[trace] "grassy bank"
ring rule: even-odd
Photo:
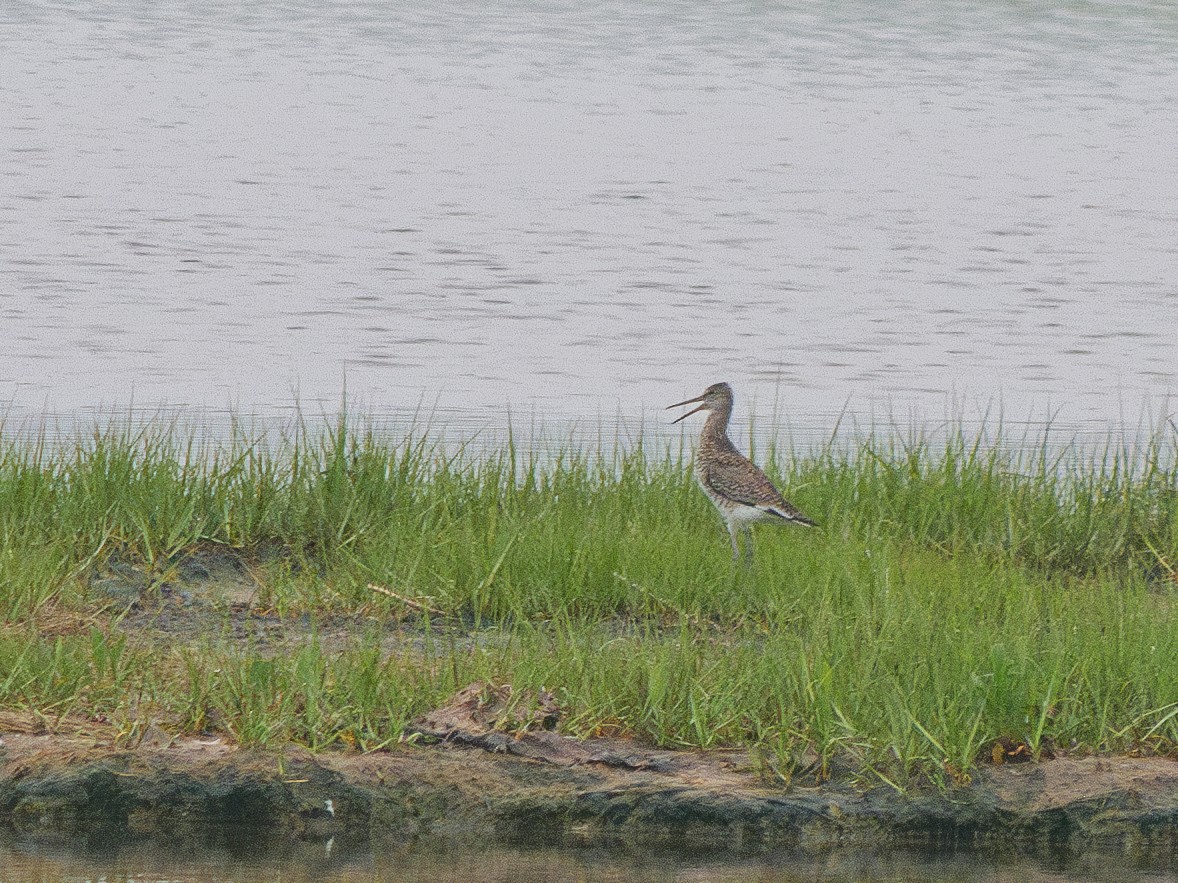
[[[552,691],[564,708],[564,732],[621,732],[670,746],[760,745],[783,777],[817,759],[849,762],[869,777],[904,784],[914,777],[963,778],[999,737],[1036,752],[1054,746],[1096,751],[1173,751],[1178,740],[1178,637],[1173,566],[1178,560],[1178,475],[1172,434],[1161,433],[1143,450],[1008,447],[951,433],[936,444],[895,438],[847,439],[804,454],[768,451],[768,469],[820,530],[760,529],[754,566],[734,568],[719,519],[689,478],[688,453],[641,447],[520,453],[512,445],[459,451],[418,436],[395,438],[344,423],[283,442],[201,442],[167,427],[107,430],[68,444],[25,437],[0,441],[0,708],[35,715],[49,728],[78,718],[110,720],[131,739],[152,720],[171,732],[217,731],[244,743],[379,746],[397,741],[410,720],[476,678]],[[172,588],[195,550],[239,557],[255,587],[247,613],[301,626],[303,638],[278,644],[234,633],[227,606],[198,634],[162,636],[128,625],[133,617],[184,603]],[[113,595],[104,586],[133,573],[136,597]]]

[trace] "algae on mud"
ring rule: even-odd
[[[167,426],[103,430],[68,443],[0,435],[0,707],[32,716],[50,733],[84,720],[111,724],[117,745],[132,745],[152,728],[180,738],[209,733],[243,746],[376,749],[397,744],[413,720],[473,680],[513,684],[522,695],[552,694],[568,736],[623,735],[660,747],[751,747],[779,784],[845,767],[864,785],[950,787],[966,783],[1009,745],[1037,759],[1046,752],[1172,754],[1178,739],[1178,632],[1174,617],[1174,563],[1178,558],[1178,477],[1172,432],[1160,432],[1143,450],[1006,447],[1002,439],[948,432],[941,445],[903,437],[843,439],[809,452],[768,451],[767,471],[824,529],[801,536],[763,530],[752,569],[733,568],[715,515],[691,485],[686,452],[620,445],[595,451],[454,448],[418,435],[393,439],[345,420],[317,435],[304,428],[283,443],[186,438]]]

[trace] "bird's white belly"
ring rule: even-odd
[[[749,523],[764,520],[770,520],[774,517],[759,508],[731,500],[713,491],[702,479],[701,473],[697,471],[695,476],[698,484],[720,513],[724,519],[730,523]]]
[[[737,522],[752,522],[766,520],[771,520],[773,516],[757,507],[738,503],[728,503],[730,508],[726,510],[726,517]]]

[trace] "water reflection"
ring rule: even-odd
[[[130,849],[104,857],[59,850],[0,847],[0,864],[9,879],[33,881],[101,881],[116,883],[159,881],[182,883],[213,880],[252,883],[279,879],[293,883],[316,881],[382,881],[461,880],[473,883],[540,883],[546,881],[688,883],[796,883],[819,880],[841,883],[1004,883],[1011,880],[1039,883],[1071,881],[1117,881],[1121,883],[1167,883],[1178,879],[1171,865],[1137,867],[1123,856],[1099,856],[1047,864],[1027,859],[981,859],[974,855],[926,856],[902,852],[837,851],[821,857],[801,857],[782,854],[745,859],[727,857],[693,858],[671,854],[595,850],[517,850],[502,848],[451,851],[411,850],[399,854],[327,857],[319,844],[308,847],[270,860],[219,855],[178,855],[147,849]]]
[[[1133,420],[1140,401],[1176,388],[1171,342],[1178,331],[1178,187],[1169,146],[1177,140],[1178,19],[1158,5],[1128,2],[1013,7],[1008,3],[768,4],[650,2],[392,5],[368,0],[349,4],[164,2],[151,7],[107,0],[91,4],[7,4],[0,11],[0,176],[0,397],[28,413],[159,402],[282,417],[294,402],[336,404],[343,389],[393,413],[425,399],[472,418],[493,418],[505,406],[561,417],[640,411],[722,378],[763,398],[785,389],[791,412],[827,421],[843,407],[943,410],[945,398],[1002,399],[1014,415],[1050,410],[1065,422]]]

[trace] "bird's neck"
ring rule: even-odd
[[[710,411],[702,431],[701,437],[704,443],[710,446],[733,448],[727,436],[727,428],[731,415],[731,404],[730,406]]]

